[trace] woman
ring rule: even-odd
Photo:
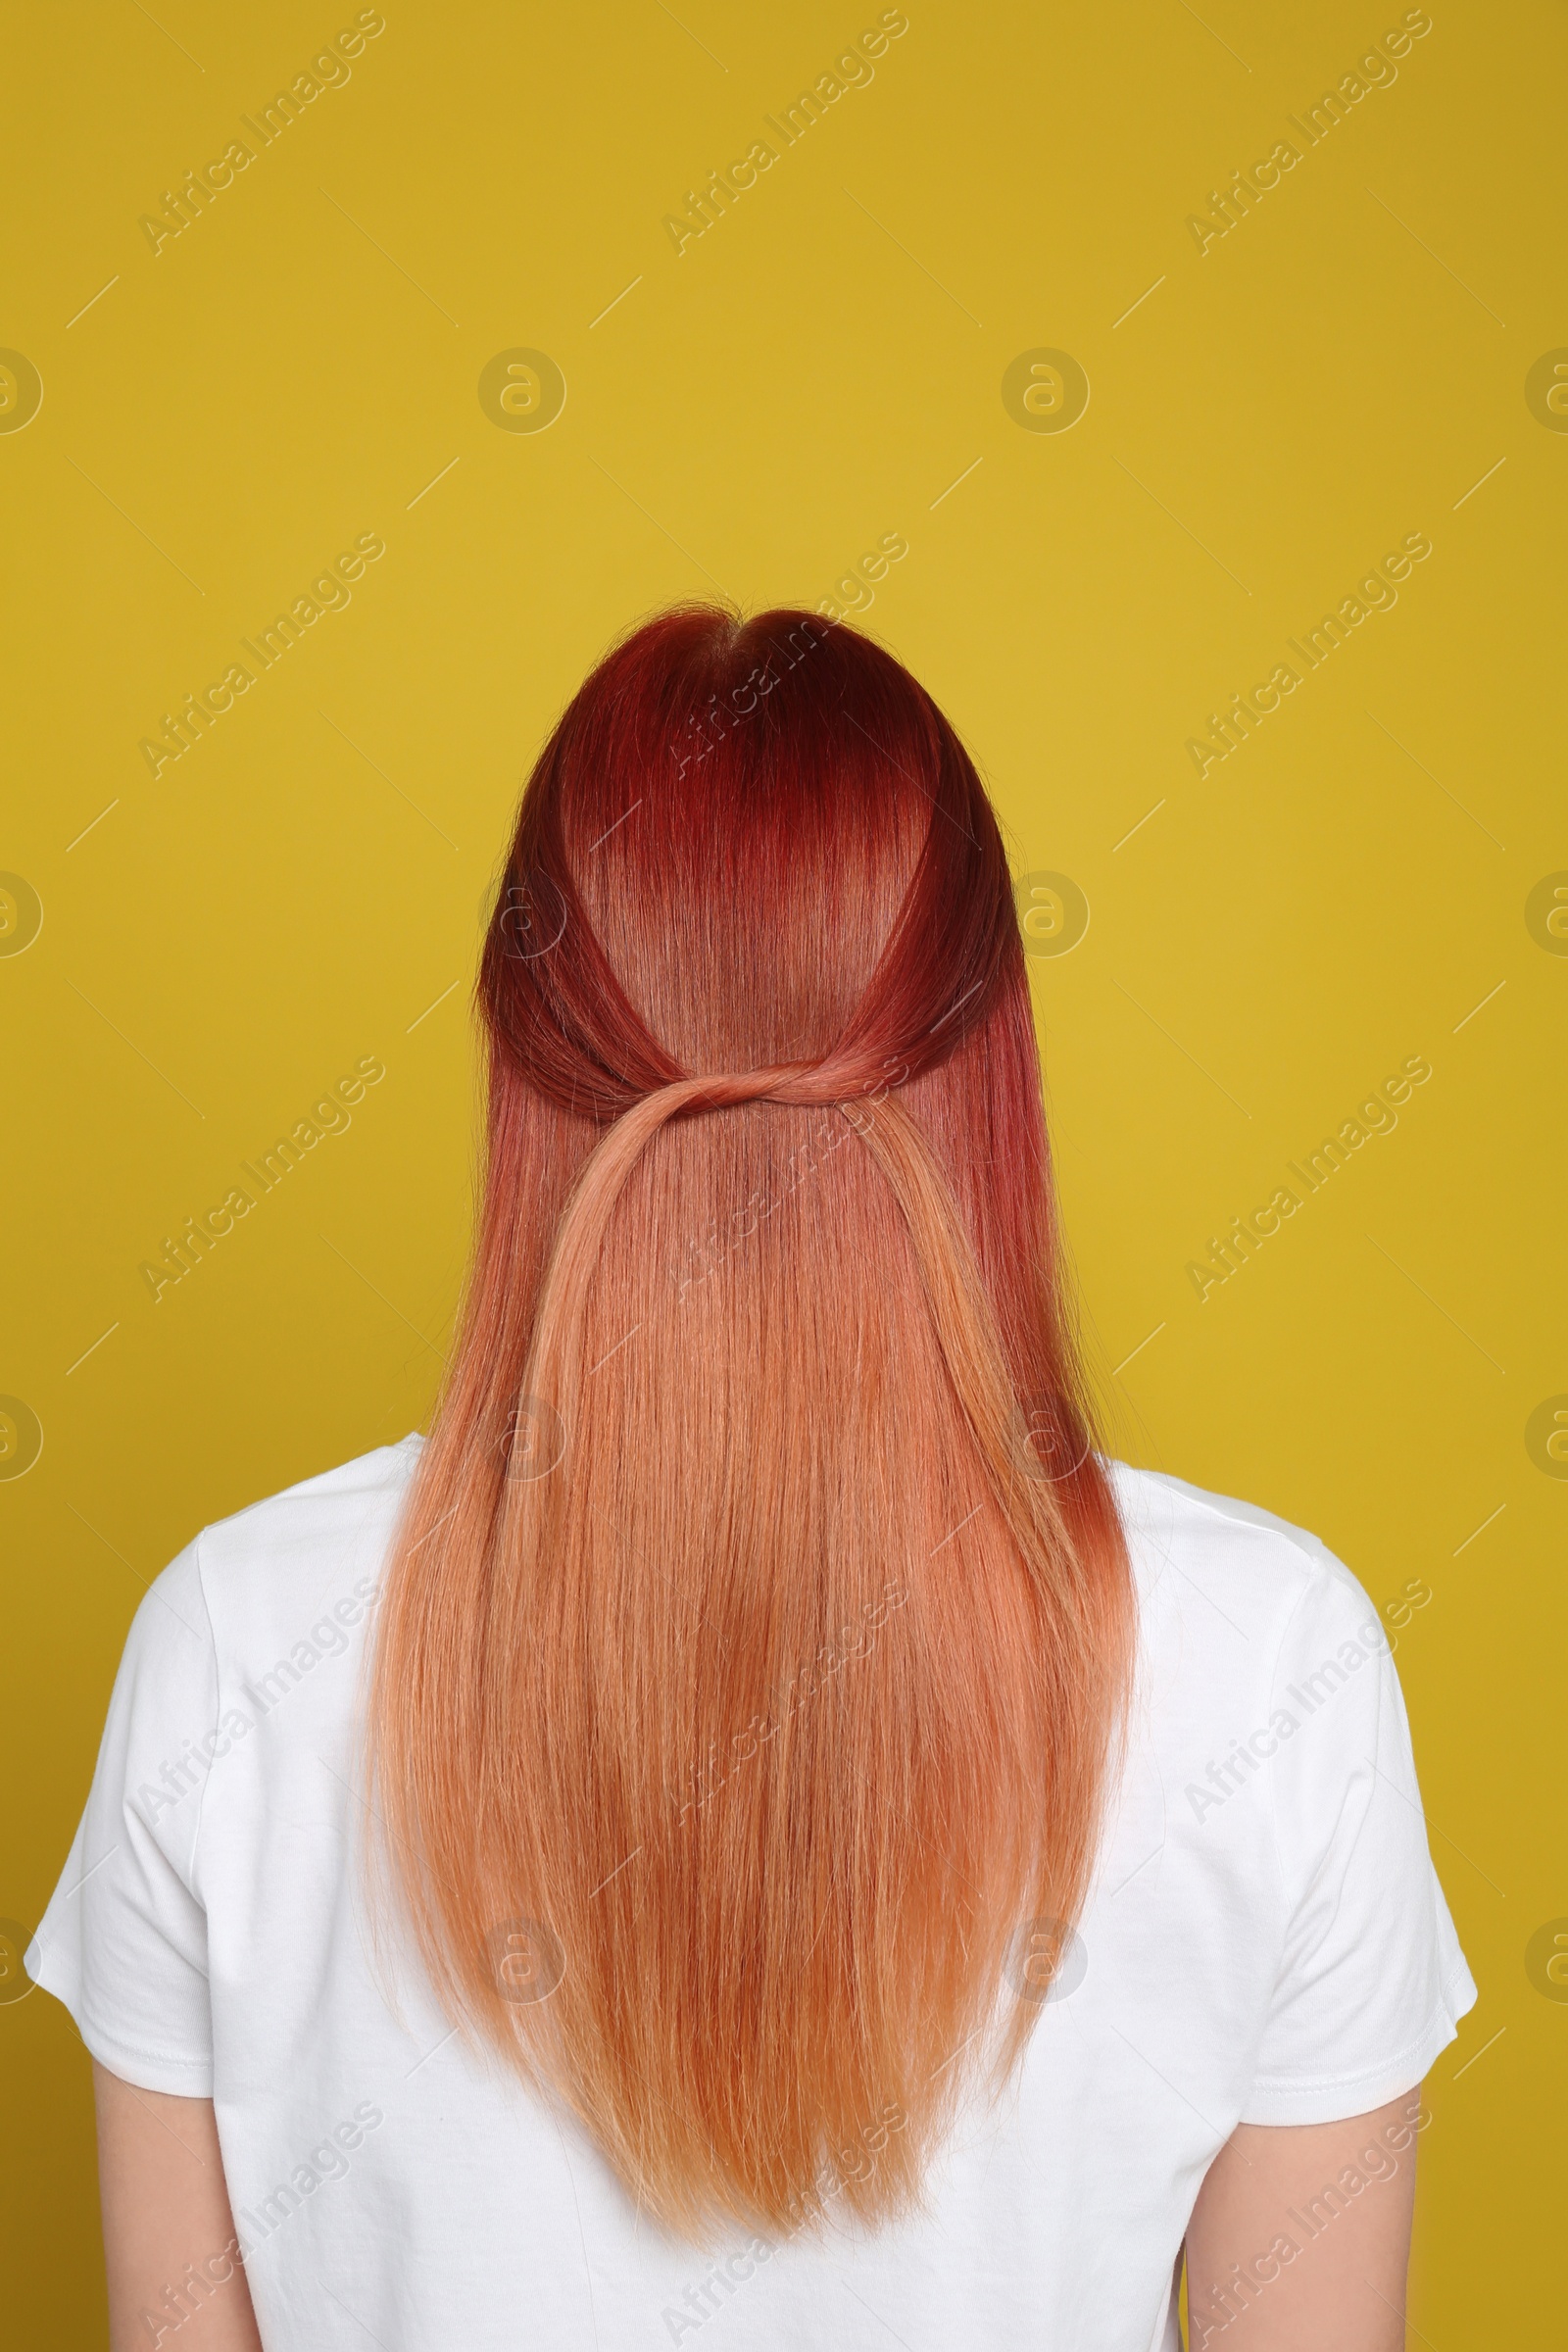
[[[1024,962],[997,822],[956,733],[902,666],[853,629],[784,610],[749,621],[700,607],[664,613],[612,652],[570,704],[530,779],[485,946],[479,990],[490,1049],[488,1179],[463,1328],[434,1426],[205,1530],[159,1581],[132,1627],[81,1832],[35,1946],[35,1975],[70,2005],[95,2061],[114,2341],[284,2351],[640,2344],[1172,2347],[1184,2245],[1195,2344],[1399,2346],[1421,2078],[1475,1996],[1428,1854],[1398,1684],[1364,1591],[1319,1542],[1262,1512],[1105,1459],[1094,1448],[1064,1301]]]

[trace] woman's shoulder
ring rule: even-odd
[[[1368,1647],[1382,1644],[1379,1613],[1359,1578],[1318,1535],[1256,1503],[1209,1491],[1170,1474],[1115,1461],[1106,1465],[1128,1543],[1145,1629],[1179,1628],[1187,1650],[1201,1636],[1236,1668],[1239,1643],[1256,1665],[1276,1656],[1287,1636],[1313,1642],[1361,1635]]]
[[[423,1441],[415,1434],[304,1479],[202,1528],[148,1589],[127,1636],[123,1665],[128,1673],[158,1672],[187,1681],[196,1671],[225,1681],[227,1668],[275,1652],[281,1657],[345,1644],[373,1608],[391,1535]]]
[[[295,1483],[203,1528],[195,1544],[208,1601],[237,1603],[344,1567],[377,1566],[418,1457],[422,1440],[413,1432],[397,1444],[384,1446]]]
[[[200,1541],[215,1555],[236,1556],[347,1524],[382,1497],[397,1497],[405,1488],[423,1442],[416,1432],[396,1443],[382,1446],[279,1490],[204,1528]]]

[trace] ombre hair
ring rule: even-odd
[[[911,2209],[965,2084],[1000,2089],[1020,2058],[1091,1876],[1124,1717],[1135,1628],[1128,1556],[1076,1368],[1053,1212],[1038,1056],[1012,892],[999,828],[973,764],[932,699],[889,654],[850,627],[787,609],[751,618],[688,605],[640,626],[591,672],[530,775],[485,942],[477,993],[489,1044],[488,1154],[475,1255],[450,1372],[394,1542],[379,1615],[368,1729],[383,1854],[440,1999],[467,2034],[578,2118],[638,2205],[697,2242],[737,2222],[771,2235],[841,2213],[870,2227]]]

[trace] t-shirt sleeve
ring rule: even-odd
[[[1270,1767],[1276,1843],[1285,1887],[1286,1931],[1278,1976],[1254,2061],[1254,2080],[1240,2120],[1262,2125],[1302,2125],[1336,2120],[1378,2108],[1417,2085],[1477,1996],[1431,1857],[1401,1689],[1382,1621],[1358,1582],[1319,1545],[1318,1567],[1284,1635],[1271,1696],[1278,1746]]]
[[[139,2087],[192,2096],[212,2095],[212,2056],[206,1916],[197,1892],[196,1853],[203,1788],[216,1739],[218,1685],[213,1642],[194,1543],[155,1581],[132,1620],[117,1676],[91,1787],[70,1857],[25,1960],[27,1973],[68,2007],[90,2053],[112,2072]]]

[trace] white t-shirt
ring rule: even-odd
[[[602,2352],[699,2344],[700,2352],[796,2352],[888,2341],[920,2352],[1035,2344],[1090,2352],[1167,2352],[1178,2343],[1172,2277],[1199,2184],[1236,2123],[1306,2124],[1361,2114],[1416,2085],[1476,1995],[1431,1863],[1396,1672],[1366,1592],[1317,1540],[1263,1512],[1152,1473],[1112,1466],[1140,1592],[1140,1664],[1129,1757],[1084,1917],[1007,2096],[964,2115],[931,2176],[929,2216],[871,2235],[842,2225],[823,2241],[736,2239],[710,2259],[650,2225],[586,2136],[456,2038],[412,1962],[373,1958],[359,1896],[359,1668],[389,1537],[421,1443],[416,1436],[303,1483],[202,1533],[155,1583],[129,1632],[82,1826],[26,1965],[71,2010],[93,2056],[135,2086],[212,2098],[254,2303],[268,2352],[507,2352],[538,2344]]]

